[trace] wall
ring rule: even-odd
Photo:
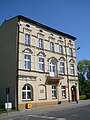
[[[16,81],[17,67],[17,41],[18,43],[17,36],[17,20],[18,22],[17,16],[16,18],[9,20],[5,21],[7,22],[2,23],[2,25],[0,27],[0,105],[3,105],[4,106],[5,101],[6,103],[6,88],[8,87],[10,88],[9,101],[10,102],[12,102],[13,106],[13,107],[17,107],[17,103],[15,102],[17,102],[16,97],[17,96],[16,89],[16,83],[17,79]]]

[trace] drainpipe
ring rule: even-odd
[[[68,70],[68,66],[67,53],[67,49],[66,42],[66,38],[64,38],[65,40],[65,47],[66,59],[66,63],[67,73],[67,77],[68,89],[68,102],[70,102],[70,96],[69,85],[69,81]]]

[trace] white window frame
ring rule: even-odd
[[[32,100],[32,96],[33,92],[31,87],[30,86],[26,84],[25,87],[24,91],[22,87],[22,100],[28,100]],[[31,98],[28,98],[28,91],[31,95]],[[23,97],[23,93],[25,93],[25,99]],[[29,91],[27,88],[28,86],[30,89]],[[23,87],[24,87],[24,86],[23,85]]]
[[[66,87],[64,86],[63,85],[61,91],[62,89],[62,99],[66,99]]]
[[[73,56],[73,48],[70,47],[69,50],[69,55],[72,56]]]
[[[59,45],[59,53],[62,54],[63,54],[63,46],[61,45]]]
[[[57,99],[57,92],[56,85],[52,85],[52,99]]]
[[[39,55],[38,59],[39,71],[44,72],[45,68],[45,58],[40,56]],[[39,61],[40,58],[43,59],[43,62]],[[40,67],[41,65],[41,69]],[[43,66],[43,67],[42,68],[42,66]]]
[[[43,39],[43,38],[39,38],[39,48],[42,48],[42,50],[44,46]]]
[[[26,45],[30,45],[30,34],[26,33],[25,34],[25,43]]]
[[[31,54],[28,53],[24,53],[24,68],[25,70],[31,70]],[[30,60],[29,59],[25,59],[25,55],[27,55],[30,56]],[[28,66],[28,62],[30,62],[29,64],[30,64],[30,66]],[[25,66],[25,61],[27,65]],[[28,67],[27,67],[28,66]]]
[[[54,42],[51,41],[50,44],[50,51],[54,52]]]
[[[70,63],[70,75],[74,75],[74,63]]]
[[[65,62],[64,61],[60,61],[60,70],[60,74],[65,74]],[[63,64],[62,66],[61,64],[62,62]],[[63,70],[63,71],[62,72],[62,70]]]

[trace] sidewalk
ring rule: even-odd
[[[30,109],[25,109],[20,111],[14,112],[10,112],[9,111],[8,116],[24,115],[28,115],[26,114],[33,115],[31,114],[35,115],[40,114],[47,113],[51,111],[60,111],[65,109],[66,110],[73,108],[86,106],[89,105],[90,105],[90,100],[81,100],[77,103],[79,104],[75,103],[77,102],[65,103],[54,105],[44,106]],[[6,117],[7,115],[7,113],[4,113],[0,115],[0,118]]]

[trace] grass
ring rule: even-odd
[[[0,108],[0,114],[8,112],[6,111],[8,110],[3,109],[5,108]],[[9,112],[17,112],[19,110],[13,109],[9,110],[8,111]]]

